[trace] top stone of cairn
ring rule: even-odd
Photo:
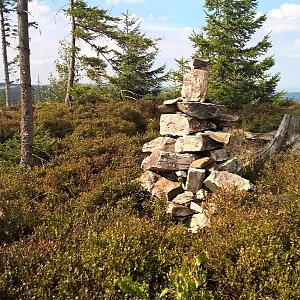
[[[207,92],[208,84],[208,73],[207,68],[208,64],[208,60],[200,58],[193,59],[191,70],[184,76],[183,84],[181,92],[181,95],[184,101],[201,102],[205,102]]]

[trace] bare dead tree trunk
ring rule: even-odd
[[[71,93],[73,88],[75,75],[75,58],[76,44],[75,31],[76,27],[75,18],[74,16],[71,16],[71,48],[69,62],[68,74],[67,89],[64,104],[71,105],[72,98]],[[72,8],[74,5],[74,0],[70,0],[70,7]]]
[[[4,5],[3,0],[1,0],[0,3],[0,19],[1,35],[2,53],[4,70],[5,84],[5,96],[6,106],[10,106],[11,104],[11,95],[10,86],[9,71],[7,53],[7,45],[5,28],[4,9]]]
[[[20,75],[21,97],[21,155],[20,166],[32,166],[33,162],[33,119],[32,96],[31,76],[30,71],[30,56],[28,24],[28,0],[18,0],[17,4],[18,22],[19,45],[20,67]]]
[[[293,150],[300,150],[300,116],[292,116],[286,114],[283,119],[274,137],[266,146],[262,151],[258,153],[258,159],[263,162],[267,160],[270,156],[276,152],[285,148],[289,148]]]

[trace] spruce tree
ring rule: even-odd
[[[119,49],[114,51],[114,56],[112,60],[112,65],[116,75],[109,80],[114,86],[120,90],[127,90],[133,93],[143,96],[151,92],[155,94],[160,91],[162,82],[166,80],[167,76],[163,74],[165,69],[165,65],[161,66],[157,68],[153,68],[154,63],[159,50],[156,43],[161,39],[153,39],[146,37],[145,33],[141,32],[139,19],[134,17],[127,11],[123,15],[123,26],[120,30],[117,42]]]
[[[179,97],[181,93],[181,89],[183,84],[184,75],[190,70],[189,61],[189,59],[186,59],[182,57],[180,58],[175,60],[177,64],[177,69],[175,70],[171,70],[169,74],[169,80],[171,83],[171,89],[173,93],[173,97]]]
[[[194,33],[190,38],[194,43],[196,50],[195,55],[204,57],[210,59],[209,76],[209,97],[218,102],[232,108],[236,108],[248,103],[255,103],[274,102],[282,95],[274,93],[280,78],[278,73],[274,75],[268,74],[269,69],[275,65],[274,56],[265,56],[266,52],[272,47],[269,34],[264,36],[260,41],[253,45],[251,44],[254,33],[261,28],[266,19],[266,15],[257,16],[256,10],[258,4],[258,0],[206,0],[205,3],[207,24],[203,28],[203,32],[199,34]]]
[[[69,70],[67,85],[67,90],[65,100],[65,104],[70,104],[72,99],[72,91],[75,77],[76,59],[77,57],[84,66],[87,71],[87,75],[92,77],[90,78],[98,83],[105,72],[106,65],[105,61],[110,49],[105,45],[100,45],[99,40],[103,38],[112,40],[117,38],[117,27],[116,23],[119,19],[115,17],[109,16],[108,11],[97,7],[91,7],[87,5],[86,1],[78,0],[69,0],[69,6],[67,13],[71,20],[71,43],[70,47]],[[79,55],[80,49],[77,44],[78,39],[89,45],[95,51],[95,56],[91,58],[86,56],[80,57]],[[96,63],[97,62],[98,67],[97,72],[92,70]],[[98,70],[102,68],[102,72]]]
[[[9,62],[8,57],[7,49],[9,45],[8,41],[10,37],[15,37],[17,30],[14,25],[10,22],[9,15],[11,12],[15,11],[16,7],[15,1],[9,0],[0,0],[0,19],[1,37],[2,53],[5,84],[5,98],[6,106],[11,105],[10,76],[10,65],[14,62]]]

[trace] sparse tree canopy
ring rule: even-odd
[[[70,0],[69,9],[67,10],[67,14],[71,19],[71,40],[69,70],[67,89],[67,93],[65,99],[65,103],[70,103],[71,99],[71,93],[73,86],[74,80],[75,58],[79,58],[87,71],[87,75],[93,80],[99,83],[102,79],[106,72],[105,68],[106,66],[105,59],[106,61],[106,56],[110,51],[106,44],[104,45],[100,44],[100,39],[113,39],[117,38],[116,22],[118,21],[118,18],[109,16],[107,10],[101,9],[97,7],[89,7],[85,1],[79,0]],[[79,49],[76,44],[76,40],[81,40],[88,44],[96,53],[95,57],[79,57]],[[97,64],[98,68],[95,68],[95,64]]]
[[[141,32],[139,19],[134,17],[127,11],[123,16],[123,27],[120,31],[117,41],[119,49],[114,51],[114,56],[112,63],[116,76],[110,79],[111,83],[120,90],[127,90],[140,95],[144,95],[150,92],[156,92],[160,90],[162,82],[166,80],[166,75],[163,75],[165,67],[165,65],[157,68],[153,68],[154,63],[159,50],[157,47],[157,43],[160,39],[153,39],[146,37],[145,33]]]
[[[279,80],[279,74],[269,75],[267,72],[275,63],[273,56],[263,57],[272,46],[269,40],[269,34],[264,36],[262,40],[255,44],[250,44],[254,33],[261,28],[266,19],[266,15],[257,16],[256,9],[258,4],[258,0],[205,0],[206,14],[207,25],[203,27],[203,32],[200,34],[193,34],[190,38],[194,43],[196,50],[195,56],[202,56],[210,60],[209,95],[212,99],[229,107],[237,107],[247,103],[254,103],[273,102],[279,97],[275,93],[275,89]]]
[[[11,101],[10,80],[10,66],[12,63],[8,59],[7,49],[9,45],[8,39],[12,36],[16,36],[17,29],[12,25],[8,16],[12,11],[16,9],[16,2],[11,0],[0,0],[0,18],[1,36],[2,54],[4,71],[5,87],[5,98],[6,106],[11,105]]]

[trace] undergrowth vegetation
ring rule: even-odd
[[[299,153],[286,152],[272,157],[265,165],[255,169],[255,189],[249,193],[234,191],[220,191],[212,195],[208,202],[216,203],[218,213],[212,220],[213,226],[196,234],[189,233],[184,225],[175,223],[165,215],[165,199],[153,199],[133,180],[141,174],[140,165],[143,158],[141,150],[143,144],[159,135],[157,103],[147,100],[134,102],[77,104],[71,107],[56,103],[41,103],[35,107],[35,154],[36,166],[31,171],[18,168],[19,147],[18,112],[16,108],[1,111],[0,127],[0,299],[218,299],[300,299],[300,183],[299,179],[300,161]],[[286,107],[264,107],[274,113],[267,128],[278,126],[282,113],[299,110],[299,106],[293,104]],[[255,106],[240,113],[247,115],[249,129],[266,122]],[[266,130],[259,125],[259,130]]]

